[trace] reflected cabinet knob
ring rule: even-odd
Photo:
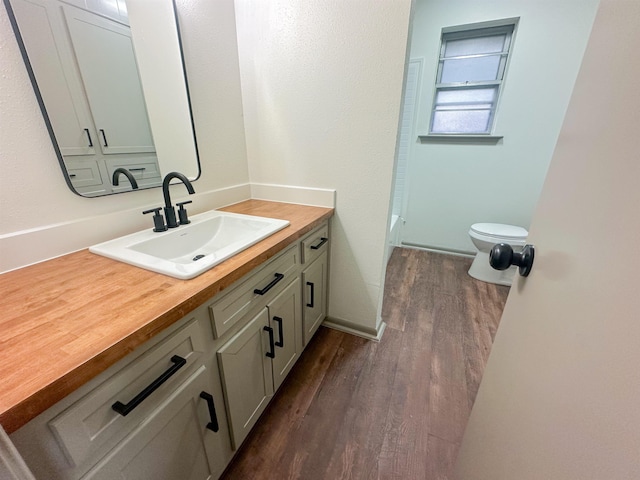
[[[502,243],[493,246],[490,252],[489,261],[491,266],[497,270],[505,270],[514,265],[519,267],[519,274],[525,277],[529,275],[534,261],[534,246],[529,244],[525,245],[522,252],[516,253],[510,245]]]

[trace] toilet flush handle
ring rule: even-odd
[[[504,243],[493,245],[490,252],[489,259],[490,265],[497,270],[507,270],[511,265],[515,265],[519,267],[519,274],[525,277],[529,275],[534,261],[534,246],[529,244],[525,245],[521,253],[515,253],[510,245]]]

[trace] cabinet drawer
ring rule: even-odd
[[[202,365],[194,374],[172,392],[168,399],[125,439],[82,478],[83,480],[146,479],[217,479],[224,467],[224,459],[219,457],[227,442],[223,437],[229,435],[222,428],[215,432],[206,428],[210,416],[201,394],[211,392],[210,372]],[[222,406],[222,398],[217,398],[219,410]]]
[[[205,351],[207,342],[206,320],[199,322],[194,319],[157,345],[134,359],[100,385],[49,422],[50,427],[71,463],[77,466],[103,448],[111,448],[144,419],[180,382],[184,381],[191,367]],[[117,402],[132,405],[132,400],[163,375],[169,377],[125,416],[117,412],[111,407]]]
[[[253,308],[259,305],[264,305],[287,285],[292,277],[296,274],[299,263],[297,245],[290,248],[270,262],[258,272],[252,275],[209,307],[213,325],[214,335],[219,338]],[[264,294],[258,294],[255,290],[262,290]]]
[[[329,237],[329,231],[328,224],[325,223],[324,225],[311,233],[301,242],[302,250],[302,263],[306,264],[310,263],[317,258],[324,252],[328,251]]]
[[[97,162],[94,160],[67,160],[65,162],[68,174],[74,187],[80,188],[87,187],[102,186],[102,180]]]
[[[106,159],[107,171],[112,179],[114,169],[120,168],[124,168],[130,171],[138,183],[139,187],[145,187],[153,185],[158,185],[161,181],[161,176],[158,163],[155,157],[134,158],[128,157],[114,159],[110,158]],[[127,190],[131,189],[129,181],[123,174],[119,179],[119,187],[113,187],[114,191]]]

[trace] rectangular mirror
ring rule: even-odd
[[[56,153],[69,187],[79,195],[90,197],[132,191],[129,174],[140,189],[160,186],[163,176],[171,171],[179,171],[192,180],[199,178],[200,168],[175,5],[171,0],[4,0]]]

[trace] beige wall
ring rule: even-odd
[[[345,1],[237,0],[236,5],[248,159],[251,182],[337,189],[337,212],[333,223],[331,263],[329,316],[338,321],[352,323],[359,329],[374,333],[379,323],[376,314],[381,294],[385,241],[402,86],[410,9],[410,0]]]
[[[640,475],[640,300],[637,278],[640,253],[635,246],[640,238],[640,201],[638,152],[640,148],[640,94],[637,86],[640,64],[634,60],[640,47],[640,4],[635,0],[602,0],[536,212],[532,221],[530,241],[537,247],[531,276],[512,287],[465,435],[457,463],[457,480],[560,479],[564,480],[639,479]]]

